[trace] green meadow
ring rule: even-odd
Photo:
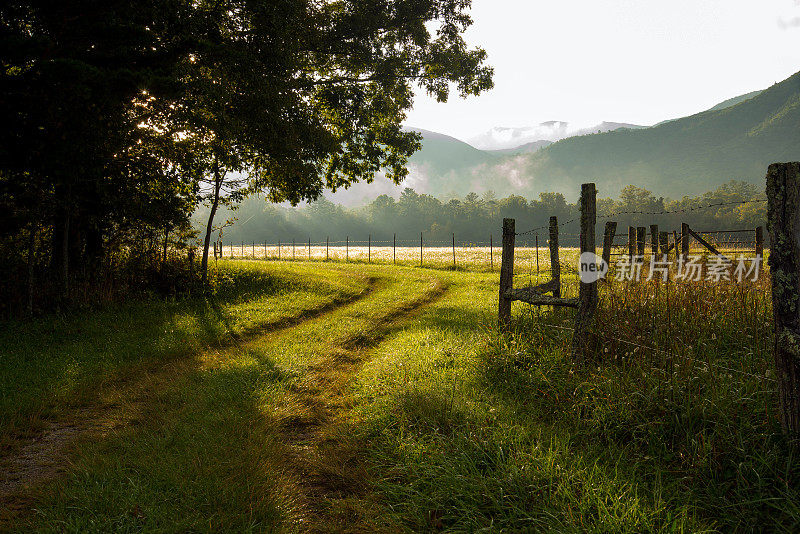
[[[782,438],[774,405],[768,284],[721,284],[712,291],[702,284],[603,283],[593,341],[597,360],[578,368],[569,358],[573,311],[515,305],[512,336],[496,332],[498,273],[381,265],[304,262],[222,261],[214,269],[212,294],[178,301],[140,300],[97,311],[2,325],[0,352],[0,429],[7,470],[37,483],[0,486],[2,528],[20,532],[419,532],[675,532],[796,531],[800,526],[799,471],[792,447]],[[60,462],[51,467],[30,453],[35,439]],[[575,296],[577,283],[569,278],[564,292]]]

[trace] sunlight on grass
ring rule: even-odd
[[[573,366],[569,354],[573,310],[538,310],[516,303],[514,336],[499,336],[496,326],[497,274],[355,264],[231,262],[226,272],[265,269],[282,289],[230,299],[224,308],[236,330],[246,333],[262,310],[269,322],[317,303],[371,287],[360,299],[287,328],[204,351],[196,367],[176,377],[171,387],[151,396],[145,417],[80,450],[70,474],[58,484],[58,491],[41,502],[35,527],[45,530],[100,531],[168,528],[177,518],[179,529],[257,531],[358,529],[372,531],[573,531],[684,532],[764,529],[793,532],[800,523],[798,468],[775,420],[768,356],[771,343],[768,280],[752,285],[718,284],[711,293],[704,284],[612,283],[601,285],[601,307],[591,337],[597,360],[584,368]],[[564,272],[564,294],[578,294],[574,273]]]

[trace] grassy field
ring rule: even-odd
[[[70,318],[44,318],[33,324],[5,324],[0,374],[5,458],[27,448],[25,438],[68,421],[79,408],[111,424],[77,433],[64,454],[64,467],[42,483],[3,497],[11,512],[0,516],[9,530],[46,532],[221,531],[285,532],[450,531],[663,532],[796,531],[800,526],[800,472],[791,447],[781,437],[774,407],[768,284],[657,284],[603,284],[600,311],[592,336],[597,360],[589,366],[575,367],[568,356],[573,312],[514,305],[515,336],[496,333],[497,273],[358,264],[223,261],[216,268],[217,295],[213,300],[135,303]],[[567,277],[565,294],[576,295],[576,282]]]
[[[253,244],[241,246],[226,246],[222,248],[223,258],[250,259],[316,262],[325,261],[331,262],[387,264],[416,267],[421,265],[428,268],[465,270],[485,272],[499,269],[502,250],[498,240],[491,248],[488,243],[435,246],[426,243],[421,252],[419,246],[401,246],[393,247],[385,242],[375,241],[371,246],[359,241],[346,246],[341,242],[336,242],[327,247],[322,243],[312,243],[310,247],[304,243],[277,246]],[[550,268],[550,253],[545,236],[540,236],[538,250],[533,244],[533,236],[525,235],[518,238],[515,248],[515,272],[544,275]],[[720,241],[706,235],[708,241],[720,251],[735,259],[740,254],[750,257],[755,255],[753,243],[730,240]],[[579,248],[560,246],[559,251],[559,262],[571,269],[576,269],[578,264]],[[627,252],[627,237],[617,235],[613,250],[612,265]],[[693,242],[689,254],[709,257],[709,251]],[[651,246],[648,241],[645,254],[649,258]],[[598,244],[598,254],[602,253],[600,240]],[[569,236],[574,242],[576,236]]]

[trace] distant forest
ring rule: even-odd
[[[372,242],[391,241],[395,234],[399,244],[418,243],[421,231],[427,244],[450,244],[454,232],[459,244],[487,243],[492,235],[498,240],[503,217],[515,217],[517,232],[522,232],[539,227],[545,227],[517,238],[519,243],[533,243],[536,234],[545,237],[550,215],[559,217],[563,244],[577,243],[578,221],[568,222],[579,215],[577,200],[570,202],[561,193],[541,193],[537,200],[515,195],[500,199],[491,191],[481,195],[470,193],[463,197],[443,200],[405,188],[397,199],[383,194],[367,205],[349,209],[323,198],[313,203],[296,208],[270,204],[261,197],[253,197],[243,202],[237,210],[221,212],[215,238],[227,243],[271,243],[291,241],[305,242],[310,238],[312,242],[339,241],[349,237],[352,242],[366,241],[371,235]],[[648,190],[632,185],[625,187],[617,199],[598,198],[598,232],[602,232],[606,220],[618,221],[618,233],[625,233],[628,225],[639,226],[657,224],[664,230],[680,230],[681,222],[686,222],[693,228],[701,231],[716,230],[749,229],[765,224],[767,207],[764,193],[751,183],[732,181],[710,192],[677,200],[658,197]],[[198,229],[206,214],[199,212],[195,214]],[[703,206],[721,203],[726,205],[707,208]],[[646,212],[642,214],[623,214],[619,212]],[[673,213],[654,215],[649,214],[664,211]]]

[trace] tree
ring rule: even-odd
[[[211,234],[219,205],[234,204],[252,192],[262,192],[271,202],[315,200],[326,187],[335,190],[361,180],[371,181],[380,170],[397,184],[407,175],[406,160],[420,145],[420,134],[402,131],[401,124],[412,104],[415,85],[444,102],[452,87],[463,96],[479,94],[493,85],[483,50],[467,48],[461,35],[470,24],[468,0],[330,0],[121,0],[117,2],[24,0],[0,4],[0,120],[5,125],[0,138],[0,201],[9,211],[15,233],[26,233],[44,205],[49,218],[52,270],[61,273],[66,288],[71,264],[85,265],[107,253],[108,244],[137,233],[152,242],[189,217],[187,208],[200,198],[210,205],[203,250],[203,272],[205,276]],[[147,213],[156,209],[163,217]]]
[[[483,65],[486,55],[482,49],[468,49],[460,35],[471,23],[468,1],[426,0],[411,2],[363,0],[316,2],[301,0],[265,2],[229,0],[194,3],[203,38],[190,53],[182,81],[185,95],[175,108],[177,120],[186,124],[187,134],[205,147],[206,167],[212,176],[207,194],[211,206],[203,252],[205,269],[214,214],[229,173],[240,172],[246,178],[231,187],[227,198],[233,201],[253,191],[262,191],[271,202],[316,200],[325,188],[335,190],[361,180],[369,182],[381,170],[397,184],[407,175],[406,160],[420,145],[420,134],[401,130],[401,123],[413,103],[413,85],[417,85],[441,101],[447,100],[452,83],[462,96],[475,95],[491,87],[491,69]]]
[[[4,202],[14,206],[21,222],[45,220],[51,236],[51,267],[65,294],[71,275],[70,265],[98,265],[110,241],[119,243],[119,235],[154,222],[140,219],[153,199],[164,219],[187,221],[193,203],[186,181],[175,176],[183,156],[179,152],[184,143],[167,130],[154,134],[138,126],[150,111],[148,102],[155,96],[172,95],[174,67],[183,50],[186,3],[182,0],[115,2],[29,0],[0,4],[0,95],[0,121],[5,125],[0,136],[0,194]],[[157,227],[166,227],[165,220],[158,220]],[[149,191],[159,198],[148,199]]]

